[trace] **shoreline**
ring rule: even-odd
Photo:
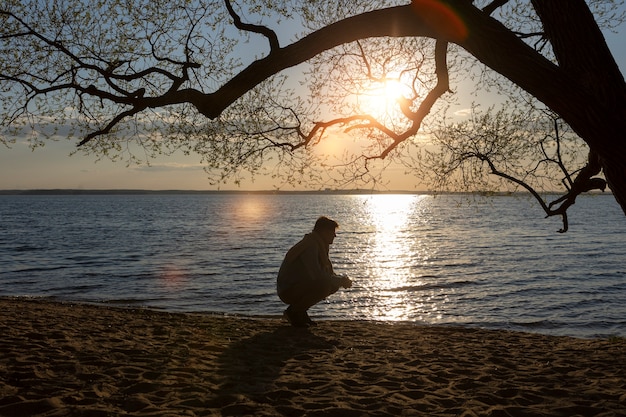
[[[626,340],[626,335],[618,331],[611,331],[604,329],[598,329],[594,333],[590,332],[584,333],[567,330],[567,327],[559,328],[553,328],[549,331],[542,328],[534,328],[532,324],[525,325],[520,322],[513,322],[505,326],[499,326],[486,322],[438,322],[416,321],[407,319],[403,320],[388,320],[372,318],[325,316],[318,316],[318,312],[311,310],[312,319],[332,323],[342,322],[415,326],[419,327],[452,328],[475,330],[514,332],[553,337],[567,337],[584,340]],[[99,300],[75,299],[58,296],[26,295],[0,295],[0,300],[17,300],[37,302],[92,306],[96,308],[110,308],[124,310],[131,310],[152,311],[158,313],[206,316],[257,320],[283,320],[282,312],[285,307],[281,304],[278,309],[272,312],[255,313],[229,312],[198,309],[168,307],[146,304],[137,300]]]
[[[626,416],[626,340],[622,339],[584,339],[500,330],[401,323],[351,321],[323,321],[309,330],[292,328],[280,319],[195,313],[171,313],[157,310],[30,299],[0,297],[0,352],[0,416],[107,416],[127,414],[137,416],[218,416],[222,415],[307,416],[507,416],[530,415],[555,416]]]
[[[320,311],[309,311],[313,320],[334,323],[340,322],[391,325],[402,325],[422,327],[433,327],[454,328],[471,330],[502,331],[506,332],[527,333],[533,335],[542,335],[550,337],[568,337],[583,340],[626,340],[626,336],[618,332],[607,331],[591,333],[579,333],[566,330],[554,330],[534,329],[532,325],[525,326],[519,323],[511,323],[506,327],[490,325],[490,323],[472,322],[437,322],[433,323],[425,321],[372,319],[357,317],[340,317],[319,315]],[[146,304],[136,301],[118,300],[99,300],[77,299],[53,296],[29,295],[0,295],[0,300],[15,300],[74,305],[81,305],[99,308],[108,308],[135,311],[133,310],[150,311],[157,313],[190,315],[256,320],[272,320],[279,321],[283,320],[283,314],[284,306],[271,313],[264,313],[252,314],[241,312],[230,312],[184,308],[180,309]]]

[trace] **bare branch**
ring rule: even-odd
[[[487,15],[491,15],[497,8],[501,7],[510,1],[508,0],[494,0],[489,4],[482,9]]]
[[[577,197],[582,193],[594,190],[600,190],[604,192],[607,186],[606,182],[603,178],[593,177],[601,172],[601,168],[598,157],[593,151],[589,151],[588,162],[580,171],[574,180],[568,193],[550,203],[546,212],[548,216],[555,215],[561,215],[565,216],[567,209],[575,203]],[[553,210],[552,207],[560,203],[559,207]],[[567,231],[566,225],[560,232]]]
[[[88,142],[95,137],[107,134],[122,120],[127,117],[132,116],[144,110],[144,108],[135,107],[119,114],[114,118],[103,128],[93,132],[87,135],[77,146],[81,146]]]
[[[274,31],[264,26],[245,23],[242,22],[240,17],[237,15],[232,6],[230,0],[225,0],[225,4],[228,11],[230,15],[233,20],[236,27],[241,30],[261,34],[267,38],[269,42],[271,51],[270,53],[279,49],[280,47],[277,35]]]

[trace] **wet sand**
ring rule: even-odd
[[[174,314],[145,309],[133,309],[0,297],[0,416],[242,416],[626,416],[626,339],[620,338],[593,340],[467,328],[356,321],[326,321],[311,329],[296,329],[277,318],[250,318],[200,314]]]

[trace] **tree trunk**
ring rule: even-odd
[[[616,199],[626,214],[626,84],[589,9],[583,0],[532,0],[543,23],[546,35],[552,43],[559,65],[555,65],[524,43],[514,33],[464,0],[447,0],[467,24],[469,36],[459,44],[483,63],[509,79],[541,101],[562,117],[599,157],[606,179]]]
[[[533,5],[543,24],[545,35],[550,42],[560,67],[572,75],[577,83],[577,88],[583,89],[594,98],[596,102],[580,103],[583,108],[590,108],[590,116],[597,114],[598,119],[588,121],[594,132],[590,134],[589,146],[600,155],[600,161],[607,181],[622,209],[626,212],[626,127],[624,122],[626,118],[626,83],[589,8],[583,0],[532,0]],[[590,135],[607,135],[599,140],[592,140]],[[600,114],[591,110],[599,108],[605,109]]]

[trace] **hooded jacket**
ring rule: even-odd
[[[277,290],[279,295],[300,283],[312,283],[317,281],[322,285],[329,285],[334,293],[339,289],[340,284],[339,279],[334,273],[332,264],[329,258],[329,246],[317,232],[313,231],[305,236],[287,252],[279,270],[277,285]]]

